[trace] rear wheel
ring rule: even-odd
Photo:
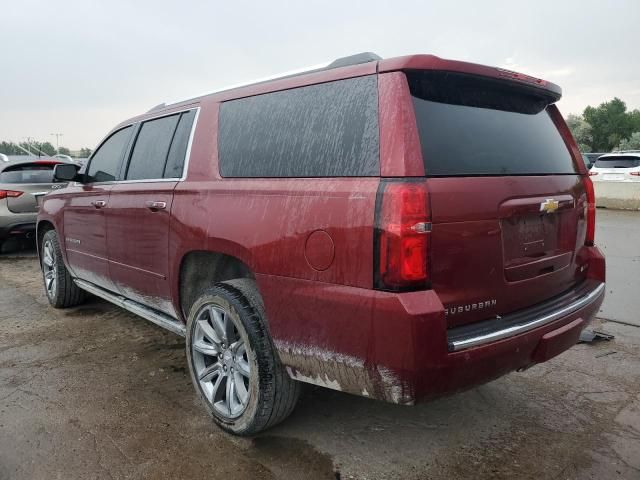
[[[240,279],[220,283],[202,293],[192,306],[187,323],[187,354],[191,377],[198,394],[217,424],[226,431],[238,435],[252,435],[270,427],[285,419],[292,411],[299,395],[299,384],[290,378],[278,358],[267,330],[263,304],[254,280]]]
[[[74,306],[82,302],[85,297],[85,293],[74,282],[65,266],[61,251],[57,234],[54,230],[48,230],[43,237],[41,247],[41,265],[45,290],[49,303],[56,308],[64,308]]]

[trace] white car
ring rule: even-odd
[[[640,182],[640,149],[633,151],[624,151],[607,154],[600,156],[590,170],[591,179],[595,182]]]

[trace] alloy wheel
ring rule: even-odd
[[[191,351],[195,373],[202,391],[217,413],[226,418],[235,418],[241,415],[246,409],[250,395],[250,381],[251,367],[246,343],[239,332],[236,318],[220,306],[213,304],[209,304],[202,307],[196,316]]]
[[[51,241],[46,241],[43,248],[43,253],[42,264],[46,293],[51,299],[56,295],[57,280],[57,265],[54,247]]]

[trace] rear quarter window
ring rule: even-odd
[[[219,158],[221,175],[225,177],[332,177],[379,176],[379,152],[377,79],[374,75],[303,87],[224,102],[221,106],[219,118]]]
[[[426,176],[522,175],[559,174],[576,174],[576,169],[568,149],[546,109],[546,104],[543,99],[523,93],[515,87],[488,81],[479,77],[441,72],[410,72],[407,76],[413,101],[425,168]]]

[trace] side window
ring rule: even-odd
[[[92,157],[89,164],[87,174],[87,183],[97,182],[114,181],[117,177],[121,162],[132,133],[132,127],[130,126],[118,131],[109,137],[98,149]]]
[[[163,178],[180,178],[182,175],[186,152],[195,115],[196,110],[192,110],[183,113],[180,117],[169,152]]]
[[[379,175],[379,148],[377,80],[375,75],[371,75],[282,91],[224,102],[221,106],[219,117],[219,145],[220,173],[226,177],[306,177],[373,176]]]
[[[180,116],[179,114],[147,121],[141,125],[129,163],[125,179],[129,180],[144,179],[157,179],[162,178],[169,149]]]

